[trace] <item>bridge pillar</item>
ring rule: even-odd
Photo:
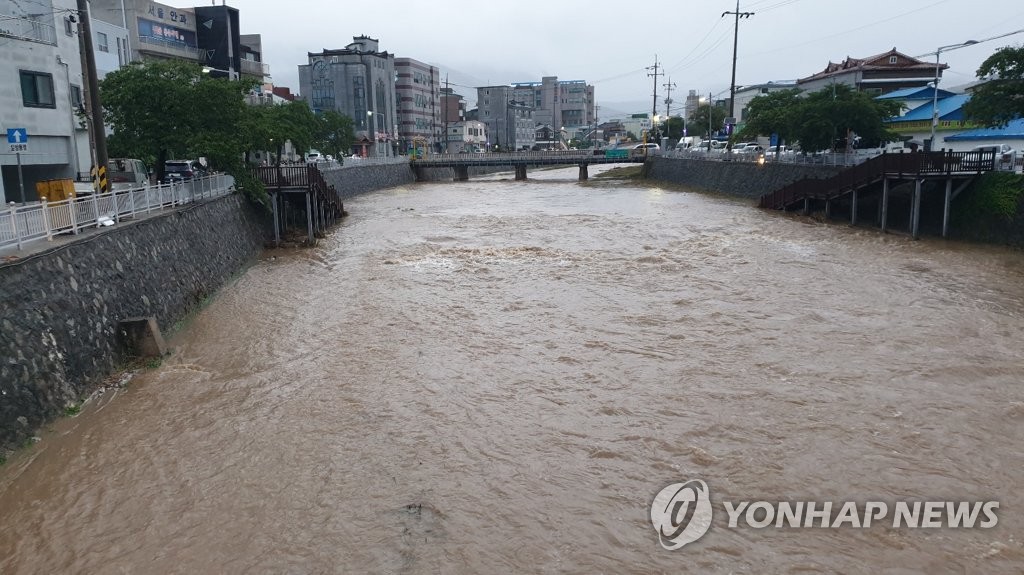
[[[825,202],[825,218],[830,220],[831,216],[831,208],[832,200],[830,199],[826,199]]]
[[[883,178],[883,188],[882,193],[880,227],[883,233],[887,231],[888,208],[889,200],[889,183],[888,178]]]
[[[454,166],[453,168],[455,181],[469,181],[468,166]]]
[[[418,166],[413,167],[414,181],[419,182],[424,181],[424,173],[423,168]]]
[[[307,191],[305,194],[306,204],[306,212],[307,224],[308,240],[310,245],[313,245],[314,241],[313,220],[313,215],[311,201],[311,192]]]
[[[851,215],[851,225],[856,225],[857,221],[858,194],[858,190],[854,189],[852,192]]]
[[[525,164],[523,165],[515,165],[515,181],[522,181],[527,179],[527,168]]]
[[[805,196],[804,200],[803,215],[809,215],[811,211],[810,198]]]
[[[588,165],[584,163],[579,165],[579,181],[588,181]]]
[[[942,232],[943,238],[948,237],[951,208],[952,194],[952,188],[953,182],[952,178],[948,178],[946,183],[944,205],[943,225]]]
[[[276,248],[280,245],[280,216],[278,206],[278,192],[271,192],[271,198],[273,215],[274,225],[274,244]]]
[[[913,239],[919,239],[919,233],[920,209],[922,190],[922,179],[916,179],[913,195],[913,204],[911,208],[911,234]]]

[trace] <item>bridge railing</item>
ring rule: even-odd
[[[819,179],[806,178],[792,183],[780,189],[764,194],[760,199],[760,207],[781,209],[804,198],[831,199],[858,187],[866,185],[886,175],[902,178],[958,173],[990,171],[996,169],[996,153],[991,151],[956,152],[946,151],[888,154],[884,153],[843,171],[829,178]]]

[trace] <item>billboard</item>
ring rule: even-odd
[[[198,46],[200,50],[200,63],[206,66],[223,70],[229,70],[240,71],[240,48],[239,11],[233,7],[223,6],[194,7]],[[232,57],[229,62],[229,45],[232,53]]]

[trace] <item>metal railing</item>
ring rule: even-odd
[[[226,195],[234,190],[234,177],[219,174],[197,179],[166,184],[121,190],[100,194],[89,194],[71,199],[51,202],[41,201],[19,206],[12,203],[5,209],[0,209],[0,247],[16,246],[21,250],[26,243],[42,240],[50,240],[56,235],[69,233],[76,234],[88,228],[107,225],[150,212],[173,208],[199,200]]]
[[[942,175],[979,173],[997,169],[996,152],[984,151],[960,152],[939,151],[887,154],[882,154],[825,179],[806,178],[760,196],[760,207],[772,209],[782,209],[805,198],[820,199],[831,199],[876,181],[883,177],[914,177]]]
[[[251,60],[241,59],[240,62],[240,71],[243,73],[252,75],[265,76],[270,74],[270,69],[268,64]]]
[[[39,21],[44,17],[52,18],[51,14],[16,17],[0,13],[0,36],[5,36],[55,45],[57,40],[55,25]]]
[[[152,46],[157,46],[164,49],[163,52],[169,52],[181,55],[186,55],[192,58],[198,58],[200,54],[200,48],[189,46],[180,42],[146,36],[139,36],[140,43]],[[161,51],[141,46],[138,48],[143,51],[150,51],[156,53],[161,53]]]

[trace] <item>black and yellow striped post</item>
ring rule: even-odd
[[[97,167],[93,165],[90,170],[90,175],[92,191],[95,193],[99,190],[98,184],[98,180]]]
[[[107,165],[99,165],[97,168],[96,176],[99,193],[105,193],[110,191],[110,186],[107,177]]]

